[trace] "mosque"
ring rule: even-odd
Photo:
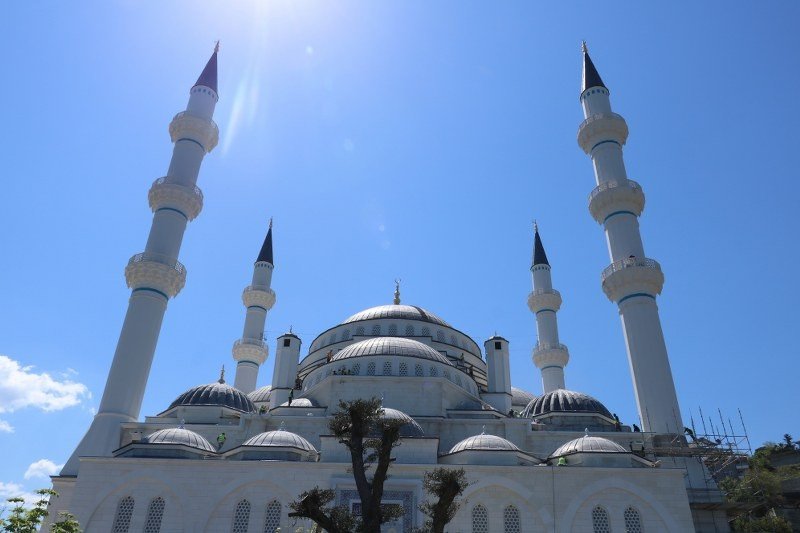
[[[589,212],[605,230],[611,262],[601,275],[603,292],[619,307],[641,425],[623,426],[599,399],[565,388],[564,369],[571,357],[558,335],[557,314],[563,299],[552,284],[551,269],[539,231],[535,229],[528,306],[536,318],[538,339],[531,358],[543,377],[540,397],[511,386],[508,340],[496,335],[480,344],[434,312],[403,302],[398,286],[393,303],[356,312],[318,335],[301,357],[301,339],[291,331],[277,337],[271,385],[257,387],[259,368],[268,361],[269,348],[264,339],[265,320],[277,297],[270,287],[275,265],[271,224],[254,264],[252,282],[241,293],[246,315],[242,336],[231,348],[236,367],[233,384],[224,376],[181,393],[161,413],[138,418],[167,302],[183,288],[187,272],[177,258],[187,224],[201,213],[204,196],[196,184],[202,160],[218,143],[218,129],[212,118],[218,98],[216,49],[190,92],[188,105],[168,126],[174,149],[167,175],[154,181],[147,196],[154,216],[144,252],[132,256],[124,271],[131,297],[100,406],[86,434],[52,485],[61,496],[51,503],[50,517],[68,509],[87,532],[284,532],[312,526],[288,517],[288,504],[313,486],[335,489],[337,503],[359,511],[348,451],[330,433],[327,422],[341,400],[382,397],[383,416],[402,422],[401,438],[382,503],[402,507],[403,515],[382,530],[408,533],[422,525],[423,474],[442,464],[464,469],[471,483],[463,497],[464,503],[446,530],[453,533],[728,531],[721,496],[700,463],[687,455],[665,452],[687,446],[656,301],[665,280],[658,262],[646,256],[637,221],[645,206],[642,186],[626,176],[622,148],[629,132],[624,118],[611,110],[609,92],[584,47],[580,101],[586,119],[578,127],[578,143],[592,161],[597,184],[589,196]]]

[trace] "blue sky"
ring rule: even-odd
[[[715,2],[658,4],[483,2],[126,2],[8,3],[0,25],[4,37],[3,190],[0,216],[4,257],[0,273],[0,494],[46,486],[45,472],[64,462],[88,426],[101,395],[128,300],[122,271],[129,257],[143,249],[150,223],[146,191],[166,171],[171,151],[166,124],[187,103],[188,91],[220,38],[220,145],[204,162],[199,181],[206,207],[186,232],[180,259],[188,268],[187,286],[167,311],[141,415],[156,414],[190,386],[216,380],[221,364],[233,369],[229,347],[241,335],[244,313],[240,298],[271,215],[275,220],[275,305],[266,322],[270,343],[291,325],[308,347],[317,334],[363,308],[391,302],[394,277],[403,278],[403,301],[430,309],[481,343],[495,331],[510,340],[513,384],[539,394],[541,381],[530,359],[536,324],[525,303],[530,287],[531,219],[538,222],[564,306],[559,314],[560,335],[571,351],[566,386],[596,396],[629,424],[637,414],[619,317],[600,289],[599,274],[609,261],[603,233],[587,212],[587,196],[595,184],[591,164],[574,141],[582,117],[578,99],[583,38],[631,131],[625,154],[629,175],[643,185],[648,200],[641,224],[647,255],[660,261],[667,280],[659,305],[684,420],[719,410],[737,426],[740,407],[754,445],[800,431],[797,403],[798,345],[796,338],[798,198],[796,127],[799,122],[796,28],[800,9],[795,2],[745,3]],[[271,380],[272,358],[261,370],[259,385]]]

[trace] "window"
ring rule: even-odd
[[[449,370],[444,370],[443,374],[446,379],[450,380],[451,378]]]
[[[242,500],[236,505],[234,516],[232,529],[232,533],[247,533],[248,529],[251,505],[248,500]]]
[[[441,330],[437,330],[436,337],[438,342],[445,342],[445,335],[443,331]]]
[[[435,366],[431,366],[430,369],[430,375],[431,377],[435,377],[438,375],[438,371],[436,367]]]
[[[424,336],[431,336],[430,329],[427,327],[423,327],[421,331],[421,335]]]
[[[415,376],[419,377],[423,377],[424,373],[423,372],[423,368],[421,364],[416,364],[415,367]]]
[[[151,500],[148,507],[144,529],[144,533],[158,533],[160,532],[164,509],[165,509],[165,502],[163,498],[158,497]]]
[[[500,350],[502,347],[501,342],[499,341],[495,341],[494,343],[494,347],[496,350]]]
[[[450,344],[455,346],[456,344],[457,346],[457,341],[455,335],[450,334]]]
[[[400,362],[399,365],[399,375],[404,377],[409,375],[408,374],[408,366],[406,362]]]
[[[291,343],[291,341],[289,338],[285,338],[283,341],[283,346],[286,347],[290,347]]]
[[[488,514],[486,508],[481,505],[477,505],[472,510],[472,533],[488,533]]]
[[[392,375],[392,363],[386,360],[383,364],[383,375]]]
[[[121,500],[118,504],[114,521],[112,527],[112,533],[128,533],[135,502],[133,497],[127,496]]]
[[[520,515],[519,510],[514,506],[512,505],[505,508],[503,513],[504,519],[504,533],[520,533]]]
[[[642,533],[643,529],[639,512],[633,507],[628,507],[624,513],[625,533]]]
[[[370,362],[367,366],[367,375],[371,375],[374,376],[375,374],[376,366],[374,362]]]
[[[355,335],[360,336],[366,335],[365,334],[365,328],[362,326],[360,326],[356,328],[356,332]]]
[[[611,533],[611,530],[609,516],[607,512],[604,508],[597,506],[592,511],[592,515],[593,533]]]
[[[391,324],[390,323],[388,332],[389,336],[397,336],[398,333],[398,329],[396,324]]]
[[[406,325],[405,328],[405,335],[408,336],[414,336],[414,329],[413,325]]]
[[[361,374],[360,373],[360,363],[355,363],[352,368],[352,374],[357,375]]]
[[[374,336],[380,336],[381,332],[381,326],[378,324],[376,324],[372,326],[371,330],[371,334]]]
[[[350,340],[350,331],[349,329],[345,329],[342,334],[342,339],[343,341]]]
[[[280,530],[281,510],[281,504],[277,501],[271,501],[266,508],[266,515],[264,525],[264,533],[275,533]]]

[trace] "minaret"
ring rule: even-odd
[[[242,337],[234,343],[232,351],[233,358],[237,363],[234,387],[245,393],[255,390],[259,368],[265,361],[268,356],[268,348],[263,339],[265,322],[267,313],[274,305],[276,297],[270,286],[274,266],[272,240],[272,220],[270,220],[268,231],[259,254],[255,262],[251,285],[245,288],[242,295],[242,300],[246,310],[246,317]]]
[[[270,395],[270,409],[277,407],[288,401],[290,396],[295,388],[297,377],[297,370],[301,344],[301,340],[291,331],[281,336],[277,339],[278,345],[276,352],[274,369],[272,379],[272,387]]]
[[[506,415],[511,411],[512,403],[512,396],[510,372],[510,365],[509,344],[506,339],[496,334],[484,342],[484,347],[486,356],[487,374],[487,392],[481,394],[481,398],[498,411]]]
[[[163,318],[169,299],[177,295],[185,284],[186,270],[177,259],[187,223],[197,217],[203,206],[203,196],[196,183],[203,158],[218,143],[218,129],[212,118],[217,100],[217,46],[193,88],[186,110],[177,114],[169,125],[169,132],[174,145],[172,158],[166,176],[155,180],[149,192],[149,203],[154,214],[151,228],[144,252],[133,256],[124,270],[127,284],[132,290],[128,308],[98,411],[88,431],[60,473],[63,477],[77,475],[79,464],[78,458],[84,456],[107,456],[120,445],[120,424],[133,421],[138,418]]]
[[[618,305],[624,333],[640,418],[645,431],[661,433],[682,433],[683,426],[655,297],[662,291],[664,279],[660,266],[655,260],[646,257],[640,233],[638,219],[644,207],[645,200],[641,185],[627,178],[622,150],[628,135],[628,127],[622,116],[612,112],[607,88],[597,72],[584,43],[583,48],[583,76],[580,99],[585,117],[579,128],[578,141],[581,148],[592,158],[597,184],[589,198],[589,210],[597,222],[603,226],[606,234],[611,263],[601,274],[602,288],[609,299]]]
[[[533,363],[541,370],[543,393],[565,388],[564,369],[569,360],[569,354],[566,346],[559,343],[557,320],[556,314],[563,302],[560,293],[552,288],[551,269],[538,230],[538,225],[534,222],[534,246],[531,270],[533,290],[528,297],[528,306],[536,317],[538,341],[532,353]]]

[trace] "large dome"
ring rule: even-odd
[[[332,361],[339,361],[350,358],[372,356],[392,356],[411,357],[432,360],[449,365],[453,365],[445,356],[432,348],[418,341],[399,337],[376,337],[357,342],[341,350],[332,357]]]
[[[253,401],[240,391],[221,380],[214,383],[199,386],[189,389],[172,402],[167,411],[179,406],[219,406],[242,412],[248,413],[257,411]]]
[[[214,453],[215,451],[211,444],[202,436],[192,431],[182,428],[170,428],[158,430],[145,437],[141,442],[146,444],[167,445],[182,445],[201,450]]]
[[[509,441],[501,437],[487,434],[481,434],[464,439],[451,448],[449,452],[451,454],[466,451],[520,451],[518,447]]]
[[[630,453],[618,443],[605,438],[586,435],[586,436],[575,439],[564,444],[551,454],[551,458],[559,457],[579,453]]]
[[[351,316],[341,323],[346,324],[360,321],[378,319],[398,319],[415,320],[432,323],[448,327],[452,327],[449,324],[437,316],[419,307],[399,304],[392,304],[373,307],[362,311]]]
[[[535,399],[528,404],[522,414],[523,417],[533,417],[553,412],[580,413],[589,413],[598,414],[611,419],[612,415],[604,405],[594,398],[586,394],[578,392],[562,389],[557,389],[541,396]]]

